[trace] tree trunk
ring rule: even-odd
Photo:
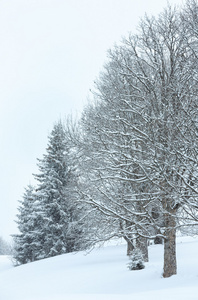
[[[132,242],[128,240],[127,243],[127,255],[130,256],[131,255],[133,250],[134,250],[134,246]]]
[[[176,226],[175,215],[176,211],[172,209],[170,212],[165,215],[165,224],[166,228],[165,235],[166,237],[164,241],[164,268],[163,277],[166,278],[176,274],[177,272],[176,253]]]
[[[130,256],[132,253],[134,249],[133,241],[126,237],[123,238],[126,240],[127,244],[127,256]]]
[[[136,247],[140,249],[142,253],[144,261],[144,262],[148,262],[149,261],[148,254],[148,248],[147,239],[145,238],[139,237],[136,241]]]

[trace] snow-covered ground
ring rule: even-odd
[[[126,256],[126,245],[122,245],[110,246],[93,250],[89,255],[82,252],[75,254],[68,254],[32,263],[18,267],[13,267],[11,262],[7,256],[0,256],[0,300],[105,300],[127,300],[131,299],[144,300],[153,300],[157,299],[164,300],[198,300],[198,238],[183,237],[177,239],[177,247],[178,275],[166,279],[162,278],[163,258],[163,247],[160,245],[153,245],[149,247],[149,252],[150,260],[145,269],[138,271],[129,271],[127,268],[128,259]]]

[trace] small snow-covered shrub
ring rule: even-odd
[[[130,260],[128,264],[129,271],[130,270],[140,270],[145,268],[143,257],[142,253],[140,249],[137,248],[133,250],[132,254],[129,258]]]

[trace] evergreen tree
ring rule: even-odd
[[[12,251],[12,249],[11,245],[7,242],[1,237],[0,238],[0,255],[11,255]]]
[[[14,236],[14,259],[17,264],[23,264],[37,260],[41,258],[41,252],[43,239],[41,231],[40,232],[41,225],[43,221],[40,212],[39,202],[36,199],[36,195],[34,191],[34,187],[30,185],[25,189],[25,192],[19,208],[19,214],[17,215],[18,219],[17,221],[20,234]]]
[[[130,255],[130,260],[128,266],[129,270],[140,270],[145,268],[143,256],[141,250],[139,248],[135,248],[133,251],[131,257]]]
[[[79,233],[75,226],[77,217],[77,208],[74,202],[73,191],[73,185],[74,177],[69,153],[70,151],[70,145],[66,135],[66,131],[60,120],[54,127],[49,137],[49,141],[47,149],[47,152],[39,162],[38,166],[41,173],[35,176],[38,182],[37,195],[42,208],[44,221],[42,228],[44,239],[43,249],[45,253],[45,257],[55,256],[64,253],[75,251],[77,250],[76,241],[76,237]]]
[[[57,255],[74,251],[82,250],[86,248],[86,243],[83,237],[86,231],[83,227],[83,206],[78,204],[75,190],[76,182],[76,174],[75,172],[76,164],[74,147],[72,146],[69,127],[67,131],[60,120],[54,127],[49,137],[49,142],[46,151],[47,153],[43,155],[43,159],[39,159],[38,165],[40,173],[34,176],[38,183],[36,190],[30,185],[25,191],[23,199],[19,208],[18,220],[17,221],[20,234],[14,236],[15,245],[14,250],[15,250],[14,257],[16,264],[22,264]]]

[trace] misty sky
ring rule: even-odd
[[[47,137],[52,129],[53,125],[60,117],[64,118],[68,114],[82,111],[84,105],[85,105],[94,81],[97,77],[106,59],[106,51],[120,41],[122,36],[127,36],[128,32],[135,32],[139,18],[144,16],[145,12],[157,15],[166,5],[167,1],[163,0],[21,0],[0,0],[0,139],[1,145],[0,154],[0,236],[8,239],[9,235],[17,232],[15,221],[17,210],[25,188],[29,183],[34,183],[32,173],[37,173],[36,158],[42,158],[47,144]],[[169,0],[170,4],[182,4],[182,0]]]

